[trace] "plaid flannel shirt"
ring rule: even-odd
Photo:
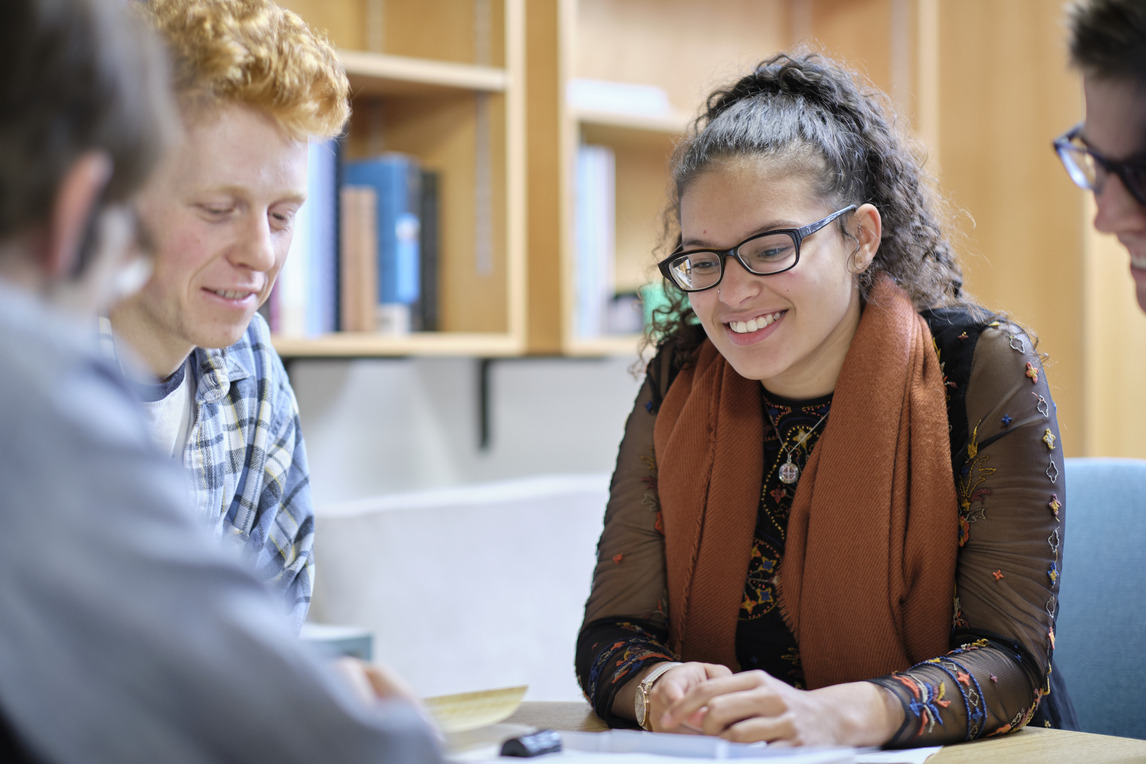
[[[306,618],[312,594],[314,571],[313,544],[314,518],[307,463],[297,403],[282,362],[271,345],[269,329],[263,317],[256,314],[241,341],[225,349],[194,349],[190,365],[196,381],[195,409],[182,460],[192,480],[196,513],[226,545],[238,548],[253,564],[259,576],[282,595],[297,630]],[[103,318],[101,324],[102,346],[114,356],[110,322]]]

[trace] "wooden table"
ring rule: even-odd
[[[1026,728],[1015,733],[1000,737],[947,746],[927,760],[927,764],[966,764],[986,762],[1012,764],[1093,764],[1112,762],[1146,762],[1146,740],[1037,728]],[[526,702],[504,723],[560,730],[603,731],[608,727],[595,715],[587,704],[571,702]]]

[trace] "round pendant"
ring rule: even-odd
[[[783,483],[788,484],[794,483],[798,480],[800,473],[800,468],[790,461],[787,461],[779,467],[779,478]]]

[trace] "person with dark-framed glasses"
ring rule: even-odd
[[[1033,341],[1017,325],[977,304],[964,292],[960,266],[944,231],[944,208],[915,153],[870,85],[823,57],[779,55],[714,93],[675,152],[659,267],[669,305],[655,312],[646,340],[656,346],[619,449],[575,658],[584,695],[610,725],[796,745],[909,746],[948,744],[1031,725],[1075,728],[1073,709],[1052,660],[1064,504],[1062,451],[1053,400]]]
[[[1055,140],[1053,146],[1072,180],[1082,189],[1094,192],[1096,207],[1094,225],[1097,231],[1115,235],[1130,255],[1130,272],[1134,281],[1139,305],[1146,312],[1146,4],[1138,0],[1078,0],[1067,7],[1071,64],[1082,73],[1085,99],[1085,120]]]

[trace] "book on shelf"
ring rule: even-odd
[[[375,220],[377,235],[377,293],[375,331],[400,334],[410,332],[415,326],[415,312],[421,296],[421,239],[422,173],[419,161],[413,156],[395,152],[388,152],[377,156],[344,163],[343,184],[372,187],[376,193]]]
[[[576,153],[574,208],[575,272],[575,311],[574,328],[577,338],[596,338],[608,333],[608,315],[615,291],[615,161],[613,149],[605,146],[581,144]]]
[[[378,250],[376,221],[377,195],[372,186],[344,185],[340,190],[341,213],[340,217],[341,235],[340,268],[341,298],[340,312],[341,330],[351,332],[375,332],[378,297],[377,262]]]
[[[312,337],[336,331],[339,327],[339,197],[338,192],[342,150],[339,138],[326,141],[312,142],[308,149],[307,199],[294,215],[291,245],[271,296],[263,312],[273,331],[287,335]]]
[[[421,263],[420,273],[421,281],[420,297],[415,318],[415,329],[422,331],[436,331],[440,330],[439,277],[440,249],[440,176],[437,170],[423,168],[421,175],[421,223],[420,227]]]

